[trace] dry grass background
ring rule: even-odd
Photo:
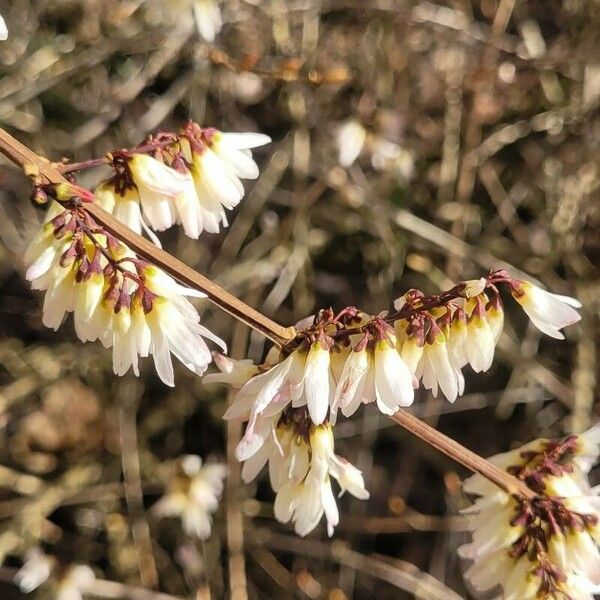
[[[11,35],[0,47],[0,121],[16,136],[46,157],[81,160],[138,142],[149,130],[176,128],[186,117],[228,131],[258,130],[272,135],[274,144],[260,151],[261,177],[248,190],[228,229],[193,242],[174,229],[163,236],[167,249],[282,323],[292,323],[320,307],[353,304],[377,312],[410,286],[430,292],[504,264],[527,272],[557,293],[576,294],[584,303],[582,326],[568,330],[565,344],[543,338],[512,308],[492,371],[468,378],[466,395],[451,406],[420,390],[414,411],[477,452],[488,455],[535,437],[583,430],[595,417],[600,280],[600,4],[592,0],[459,0],[440,2],[397,0],[227,0],[222,3],[226,25],[214,44],[206,44],[196,34],[189,2],[182,0],[18,0],[0,3]],[[332,542],[321,528],[304,540],[272,521],[272,494],[264,478],[254,485],[240,487],[230,453],[239,431],[221,422],[226,396],[179,368],[176,389],[162,387],[147,362],[141,380],[112,376],[109,353],[98,346],[77,343],[70,321],[57,333],[42,328],[40,298],[23,282],[22,243],[38,216],[27,203],[28,187],[22,176],[4,162],[0,168],[0,429],[0,578],[7,582],[25,548],[40,543],[51,553],[91,564],[102,578],[97,596],[143,600],[221,597],[244,598],[446,598],[469,598],[455,550],[467,535],[457,510],[466,503],[458,482],[465,472],[369,409],[336,426],[338,450],[364,471],[372,500],[341,499],[342,519]],[[155,522],[145,510],[159,497],[165,467],[183,452],[230,459],[231,475],[211,540],[199,546],[186,540],[175,521]],[[208,305],[201,307],[208,326],[230,342],[235,353],[261,358],[265,342]],[[338,167],[335,134],[340,122],[354,117],[370,131],[362,157],[348,169]],[[394,158],[373,168],[370,155],[384,139],[396,145]],[[21,597],[9,582],[0,584],[0,597],[13,600]],[[82,183],[93,186],[102,173],[86,173]],[[165,597],[137,588],[160,589]]]

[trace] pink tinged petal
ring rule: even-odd
[[[277,365],[265,373],[256,376],[251,379],[240,389],[232,405],[229,407],[224,416],[226,420],[245,418],[249,407],[253,407],[254,413],[259,413],[264,410],[280,391],[286,382],[289,370],[297,359],[298,352],[294,352],[282,362]]]
[[[343,409],[352,403],[357,395],[360,404],[363,383],[369,369],[369,354],[365,351],[357,352],[351,351],[346,360],[338,383],[334,393],[334,397],[332,405],[332,410],[336,412],[339,407]]]
[[[235,452],[237,460],[241,462],[247,460],[257,452],[272,435],[272,419],[263,417],[253,414],[251,417],[244,434],[237,446]]]
[[[326,418],[329,407],[329,370],[330,358],[329,351],[323,349],[318,342],[311,346],[305,363],[304,380],[304,388],[308,410],[312,420],[317,425],[322,423]]]

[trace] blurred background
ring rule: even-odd
[[[555,292],[577,296],[584,303],[581,325],[568,329],[566,343],[544,338],[511,303],[493,369],[484,374],[467,373],[466,394],[452,405],[420,389],[413,412],[486,457],[534,438],[584,430],[596,417],[600,283],[600,3],[593,0],[449,0],[445,2],[394,0],[228,0],[219,3],[224,27],[215,36],[194,21],[193,0],[0,0],[10,39],[0,44],[0,123],[16,137],[50,160],[82,160],[135,144],[153,130],[176,130],[186,118],[226,131],[261,131],[274,140],[255,154],[262,170],[222,233],[190,240],[177,228],[160,235],[166,249],[281,323],[290,324],[322,307],[354,305],[376,313],[411,286],[430,293],[501,266],[525,272]],[[70,318],[57,333],[41,326],[41,297],[24,282],[23,247],[42,215],[28,204],[29,184],[4,158],[0,164],[0,556],[0,597],[11,600],[23,597],[9,581],[27,548],[40,545],[50,554],[88,564],[105,583],[97,597],[172,600],[176,598],[300,598],[342,600],[349,598],[471,598],[455,548],[467,539],[466,524],[457,511],[468,504],[459,484],[466,472],[370,409],[336,425],[336,451],[362,469],[372,498],[365,503],[346,496],[340,500],[341,523],[330,541],[322,525],[305,540],[272,519],[273,495],[264,473],[255,484],[241,485],[232,453],[240,430],[222,423],[226,393],[178,367],[174,390],[162,385],[146,359],[141,379],[113,376],[110,351],[77,341]],[[157,521],[147,510],[161,495],[170,463],[186,452],[229,463],[230,479],[209,540],[200,544],[187,539],[176,520]],[[229,343],[234,356],[264,357],[265,341],[207,304],[198,304],[206,324]],[[92,188],[107,172],[87,171],[79,182]]]

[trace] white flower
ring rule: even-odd
[[[224,419],[250,419],[247,431],[251,430],[258,416],[264,413],[272,415],[280,412],[292,401],[292,395],[300,396],[299,390],[303,385],[303,378],[307,352],[298,348],[282,361],[263,373],[258,374],[245,383],[236,395],[235,399],[224,415]]]
[[[204,540],[210,536],[212,523],[211,514],[217,510],[223,489],[223,481],[227,473],[227,467],[222,464],[208,464],[203,466],[201,458],[195,455],[187,455],[180,459],[177,471],[170,480],[165,495],[154,505],[153,509],[159,517],[180,517],[185,533]]]
[[[513,600],[535,600],[539,598],[579,598],[592,600],[592,594],[600,590],[600,499],[596,496],[597,490],[590,488],[585,476],[599,455],[600,427],[596,426],[583,434],[556,441],[541,439],[490,459],[493,463],[524,481],[538,495],[532,500],[519,499],[507,494],[478,474],[465,481],[465,491],[481,496],[466,512],[470,515],[473,532],[472,543],[460,548],[458,553],[474,562],[464,575],[479,592],[499,586],[503,587],[503,598]]]
[[[241,179],[256,179],[260,171],[252,157],[251,149],[271,142],[268,136],[256,133],[223,133],[211,128],[202,128],[190,121],[182,128],[179,137],[171,133],[166,142],[154,142],[161,146],[158,159],[146,154],[118,151],[113,153],[112,164],[116,172],[109,180],[99,185],[96,191],[96,201],[119,220],[138,233],[145,231],[155,244],[161,244],[151,230],[162,231],[180,223],[187,236],[196,240],[203,231],[218,233],[221,225],[228,226],[226,211],[234,208],[245,194]]]
[[[196,202],[182,201],[176,207],[178,219],[183,225],[187,235],[195,238],[194,231],[217,233],[221,225],[228,226],[225,209],[231,210],[239,203],[245,193],[240,179],[256,179],[259,173],[258,168],[252,157],[250,149],[261,146],[270,142],[270,138],[264,134],[252,133],[223,133],[214,129],[203,129],[193,123],[189,123],[183,128],[180,138],[181,152],[189,168],[195,186]]]
[[[318,424],[322,423],[325,419],[330,405],[330,375],[329,371],[330,361],[330,351],[324,348],[321,343],[317,342],[312,344],[307,356],[306,361],[304,375],[302,379],[307,407],[313,423]],[[303,406],[299,399],[298,399],[294,406]]]
[[[348,353],[334,395],[331,418],[332,424],[336,421],[337,410],[341,409],[343,416],[350,416],[357,410],[361,403],[373,402],[373,398],[367,396],[368,392],[374,388],[374,373],[372,368],[373,360],[372,352],[364,348],[357,350],[353,350]]]
[[[95,575],[91,568],[86,565],[72,564],[58,569],[56,558],[44,554],[40,548],[33,548],[27,552],[25,563],[15,576],[15,582],[23,593],[30,593],[48,581],[52,584],[55,600],[83,600],[83,594],[89,591],[95,580]]]
[[[319,424],[323,422],[329,409],[334,386],[331,381],[329,351],[323,348],[320,342],[314,342],[307,351],[303,349],[297,349],[281,362],[265,372],[255,376],[242,386],[233,403],[225,414],[225,419],[249,418],[248,431],[252,431],[257,416],[265,414],[272,415],[282,410],[291,402],[294,407],[307,406],[314,423]]]
[[[447,346],[446,338],[440,330],[433,340],[425,344],[423,348],[423,355],[420,361],[415,374],[417,378],[421,380],[425,389],[430,389],[434,397],[437,397],[439,387],[444,395],[450,402],[454,402],[458,396],[464,392],[464,377],[460,369],[450,357]]]
[[[485,304],[487,299],[484,294],[468,300],[466,306],[468,317],[466,333],[465,348],[466,356],[469,363],[475,372],[480,372],[489,370],[493,362],[496,342],[495,336],[486,315],[485,308]]]
[[[213,42],[216,36],[221,30],[223,23],[220,7],[217,0],[193,0],[193,9],[196,25],[199,33],[207,42]]]
[[[483,293],[486,287],[487,283],[486,279],[482,277],[482,278],[475,280],[470,280],[464,281],[464,288],[463,293],[465,298],[472,298],[477,296]]]
[[[338,160],[342,167],[348,167],[353,164],[360,154],[365,142],[367,133],[364,127],[357,120],[350,119],[339,126],[337,134]]]
[[[33,288],[46,291],[43,312],[43,324],[56,330],[61,324],[66,313],[73,312],[76,332],[81,341],[100,340],[105,347],[113,349],[113,369],[116,374],[123,375],[131,368],[139,376],[138,357],[152,355],[158,375],[168,385],[174,385],[174,379],[171,353],[196,374],[202,374],[211,360],[210,352],[203,338],[211,339],[224,349],[224,343],[207,329],[200,325],[198,313],[186,296],[203,297],[200,293],[182,286],[161,270],[140,260],[124,245],[100,231],[93,233],[93,239],[80,229],[76,218],[70,211],[62,211],[62,207],[53,204],[49,211],[46,224],[30,246],[26,254],[26,261],[30,264],[26,276]]]
[[[365,487],[361,472],[348,462],[334,453],[334,442],[331,424],[314,425],[305,407],[298,409],[288,409],[281,415],[277,415],[268,420],[264,418],[257,428],[261,433],[261,443],[250,447],[244,445],[244,441],[238,448],[238,458],[245,461],[242,471],[243,481],[248,482],[255,478],[264,465],[268,463],[271,484],[277,495],[274,506],[275,517],[282,522],[293,522],[297,534],[303,536],[311,532],[325,515],[330,537],[339,520],[339,513],[331,485],[330,477],[337,479],[342,493],[346,491],[360,499],[367,499],[369,494]]]
[[[544,333],[556,339],[565,339],[560,329],[579,321],[581,317],[575,309],[581,308],[581,303],[574,298],[550,293],[528,282],[516,280],[512,295],[521,305],[535,326]]]
[[[393,415],[399,408],[411,405],[414,399],[413,375],[401,357],[396,348],[396,336],[390,335],[388,340],[380,340],[376,342],[373,354],[374,377],[373,382],[375,390],[375,397],[379,410],[386,415]],[[363,393],[369,398],[372,392],[367,388]],[[367,378],[366,385],[371,384]]]
[[[438,387],[451,403],[464,392],[464,378],[459,365],[449,348],[447,340],[450,334],[450,326],[446,325],[443,331],[431,314],[428,319],[416,319],[403,332],[401,322],[397,323],[397,330],[399,334],[399,343],[401,356],[417,379],[421,381],[424,387],[431,390],[434,397],[438,395]],[[425,327],[429,329],[425,333]]]
[[[0,41],[4,41],[9,38],[8,37],[9,32],[5,21],[2,15],[0,15]]]
[[[177,221],[177,206],[191,204],[196,198],[192,179],[189,172],[181,173],[149,155],[136,153],[120,158],[125,175],[122,181],[116,178],[100,185],[100,193],[105,195],[107,187],[111,186],[114,192],[114,216],[139,233],[146,224],[156,231],[163,231],[173,226]]]
[[[236,360],[228,357],[218,352],[213,352],[213,362],[221,372],[206,375],[202,378],[204,383],[225,383],[236,389],[240,388],[255,375],[259,373],[259,367],[250,359]]]

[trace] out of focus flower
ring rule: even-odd
[[[370,493],[365,489],[362,473],[347,461],[334,453],[334,442],[331,424],[314,425],[305,407],[297,409],[291,408],[276,416],[261,445],[257,446],[250,452],[241,457],[245,461],[242,472],[243,480],[249,483],[268,462],[271,485],[276,493],[274,509],[275,517],[283,523],[292,522],[298,535],[304,536],[311,532],[325,515],[329,535],[333,535],[333,528],[339,523],[339,513],[331,485],[331,477],[337,480],[342,493],[346,491],[360,499],[368,499]]]
[[[0,41],[4,41],[9,38],[8,37],[9,32],[5,21],[2,15],[0,15]]]
[[[53,593],[52,598],[56,600],[83,600],[84,594],[89,591],[95,580],[95,575],[91,568],[86,565],[71,564],[67,565],[60,565],[54,557],[45,555],[41,549],[35,548],[27,553],[26,561],[15,577],[15,582],[23,593],[30,593],[47,582]]]
[[[89,231],[94,225],[81,219],[76,212],[66,211],[55,202],[49,210],[45,224],[27,250],[26,260],[29,265],[26,276],[34,289],[45,290],[43,324],[57,330],[67,313],[73,311],[76,333],[82,341],[100,340],[105,347],[113,349],[113,369],[116,374],[123,375],[131,368],[138,375],[138,356],[153,356],[158,376],[168,385],[175,385],[171,353],[193,372],[202,374],[211,360],[211,354],[203,338],[209,338],[224,349],[224,343],[199,323],[198,313],[186,296],[203,297],[200,293],[182,286],[161,270],[141,260],[126,246],[101,230]]]
[[[212,524],[212,515],[218,508],[219,502],[223,489],[223,481],[227,473],[227,469],[225,465],[219,463],[203,465],[200,457],[195,455],[186,455],[178,463],[177,468],[170,480],[164,495],[152,508],[159,517],[177,517],[181,519],[183,528],[187,534],[204,540],[210,536]]]
[[[341,124],[338,129],[336,141],[338,149],[338,160],[341,166],[348,167],[353,164],[360,154],[365,142],[367,134],[366,130],[357,120],[351,119]]]
[[[574,298],[550,293],[528,282],[515,280],[512,293],[517,302],[522,306],[534,325],[544,333],[556,339],[565,339],[560,329],[579,321],[581,317],[575,309],[581,308],[581,303]]]
[[[193,0],[193,9],[196,25],[199,33],[207,42],[213,42],[216,36],[221,30],[223,23],[220,6],[218,0]]]
[[[590,488],[586,476],[599,455],[600,427],[596,426],[587,432],[558,441],[537,440],[510,452],[498,455],[489,459],[495,464],[525,482],[538,495],[531,500],[510,496],[478,474],[465,481],[465,491],[481,496],[467,512],[470,516],[473,533],[472,543],[460,548],[459,554],[474,561],[465,574],[477,591],[484,591],[501,585],[504,600],[562,599],[567,598],[593,600],[593,593],[600,591],[600,500],[595,489]]]
[[[371,161],[373,168],[379,171],[389,171],[396,174],[399,179],[406,180],[410,180],[414,175],[414,159],[412,153],[399,145],[380,136],[375,136],[372,141],[372,150]]]
[[[47,556],[39,547],[35,547],[28,550],[25,557],[26,560],[20,570],[15,575],[14,581],[23,593],[29,593],[36,589],[48,580],[51,574],[55,564],[55,560],[52,556]]]
[[[414,174],[414,159],[412,153],[399,145],[376,133],[370,132],[356,119],[351,118],[340,124],[337,129],[336,142],[338,153],[338,162],[343,167],[350,167],[358,158],[365,147],[370,154],[372,167],[376,170],[392,172],[399,178],[403,180],[410,180]]]

